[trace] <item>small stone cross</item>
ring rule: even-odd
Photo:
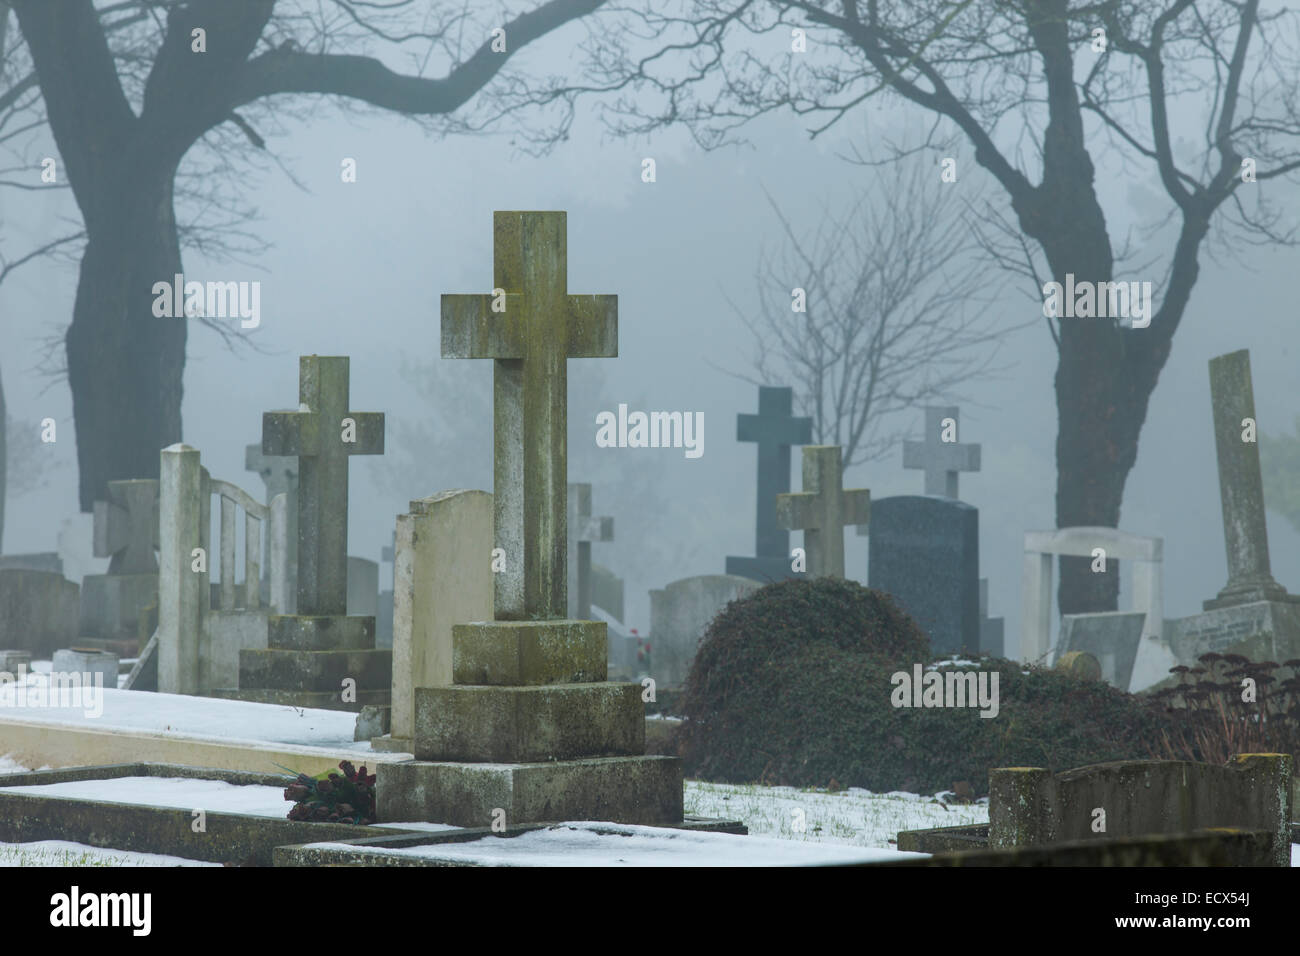
[[[441,296],[441,353],[444,358],[489,358],[494,360],[494,544],[505,552],[505,569],[494,575],[496,620],[547,620],[567,617],[567,358],[617,357],[617,295],[572,295],[567,292],[567,218],[565,212],[494,212],[494,291],[490,294]]]
[[[264,412],[262,454],[299,458],[297,614],[311,616],[346,615],[347,559],[348,463],[351,455],[384,453],[384,413],[349,412],[349,361],[348,357],[300,356],[300,403],[298,411]]]
[[[159,568],[154,552],[159,545],[159,481],[155,479],[110,480],[107,487],[108,499],[94,502],[92,548],[95,557],[112,557],[107,573],[113,575],[157,573]]]
[[[958,496],[958,473],[962,471],[979,471],[981,446],[977,444],[958,444],[954,441],[944,441],[945,421],[951,418],[951,432],[955,440],[959,409],[955,406],[926,407],[925,439],[921,442],[905,441],[903,448],[903,468],[908,469],[922,469],[925,473],[925,494],[946,496],[955,500]]]
[[[841,446],[825,446],[804,446],[802,468],[803,492],[778,495],[776,507],[777,524],[782,528],[804,531],[804,544],[807,555],[807,577],[833,576],[843,578],[845,565],[843,531],[845,526],[867,524],[870,511],[870,493],[868,489],[842,489]]]
[[[569,581],[568,618],[578,620],[590,620],[592,600],[591,543],[613,541],[613,517],[592,517],[591,512],[591,485],[587,483],[570,483],[568,487],[567,519],[568,523],[568,575]]]

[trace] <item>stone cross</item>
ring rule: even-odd
[[[505,552],[505,569],[494,575],[496,620],[548,620],[567,616],[567,358],[617,357],[617,297],[613,295],[572,295],[567,292],[567,224],[565,212],[494,212],[494,291],[490,294],[441,296],[441,353],[444,358],[489,358],[494,360],[494,544]]]
[[[726,573],[749,576],[752,571],[761,579],[770,576],[773,561],[779,561],[783,571],[789,568],[789,531],[777,525],[775,508],[776,496],[790,492],[790,458],[792,445],[805,445],[811,442],[811,418],[792,416],[793,393],[790,387],[759,386],[758,414],[738,414],[737,419],[737,441],[757,442],[757,487],[755,559],[728,556]]]
[[[587,483],[569,483],[568,488],[567,522],[568,526],[568,618],[578,620],[591,620],[592,590],[591,543],[613,541],[613,517],[592,517],[591,512],[591,485]]]
[[[1260,461],[1257,441],[1243,441],[1249,418],[1252,432],[1256,432],[1252,381],[1248,350],[1241,350],[1210,359],[1209,367],[1224,535],[1229,576],[1227,583],[1215,599],[1204,602],[1204,610],[1264,600],[1288,600],[1286,591],[1271,575]]]
[[[955,437],[959,409],[955,406],[926,407],[925,439],[921,442],[905,441],[903,448],[903,465],[905,469],[920,469],[925,471],[925,495],[940,495],[956,499],[958,495],[958,473],[962,471],[979,471],[981,446],[977,444],[960,444],[943,441],[944,419],[952,419],[952,429]]]
[[[298,411],[264,412],[262,454],[299,458],[297,614],[310,616],[346,616],[347,562],[348,465],[351,455],[384,453],[384,413],[349,412],[349,361],[348,357],[300,356],[300,402]]]
[[[832,576],[843,578],[845,566],[843,532],[844,526],[865,524],[869,520],[870,494],[868,489],[842,489],[841,445],[827,446],[804,446],[802,470],[804,492],[777,495],[776,511],[777,523],[781,528],[804,531],[804,543],[807,554],[807,573],[809,577]]]
[[[108,499],[94,502],[93,521],[93,554],[97,557],[111,557],[107,574],[118,575],[158,573],[158,564],[153,553],[159,544],[159,481],[155,479],[110,480],[107,490]]]

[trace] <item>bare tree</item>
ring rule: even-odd
[[[196,146],[233,191],[242,183],[229,170],[268,151],[264,130],[277,130],[290,94],[306,117],[314,94],[420,118],[433,132],[474,132],[496,115],[491,93],[478,120],[461,109],[495,82],[516,93],[528,84],[503,68],[512,56],[535,40],[595,10],[604,0],[542,0],[521,12],[456,3],[416,4],[409,0],[107,0],[8,0],[0,5],[4,68],[0,97],[0,136],[51,133],[86,234],[72,321],[66,332],[66,369],[73,399],[82,510],[89,510],[110,479],[157,475],[159,448],[181,439],[181,396],[188,323],[152,315],[153,284],[182,272],[181,247],[212,235],[202,216],[216,213],[218,225],[237,230],[237,203],[204,203],[187,226],[177,221],[176,198],[184,162]],[[15,12],[19,35],[8,35],[8,8]],[[31,185],[33,168],[28,161],[18,169]],[[387,62],[408,63],[411,72],[397,72]],[[208,178],[203,162],[189,172]]]
[[[1145,329],[1097,318],[1046,322],[1059,351],[1055,388],[1058,413],[1056,515],[1057,526],[1116,525],[1151,398],[1198,278],[1201,254],[1231,254],[1233,247],[1294,241],[1268,186],[1297,180],[1300,159],[1300,12],[1261,0],[634,0],[627,13],[637,25],[599,34],[587,48],[588,84],[547,90],[544,102],[567,109],[584,93],[604,94],[606,121],[617,134],[642,135],[670,124],[685,124],[706,149],[733,142],[743,124],[779,110],[795,113],[816,136],[882,93],[899,100],[965,138],[1010,205],[1000,261],[1028,275],[1093,284],[1116,280],[1116,252],[1095,178],[1094,150],[1106,150],[1129,168],[1154,172],[1167,196],[1169,229],[1153,233],[1152,251],[1164,264],[1151,274],[1159,303]],[[1062,557],[1058,606],[1064,614],[1115,609],[1120,575],[1112,562],[1106,574],[1091,574],[1088,559]]]
[[[970,380],[991,374],[999,341],[1016,328],[991,317],[983,308],[990,300],[974,241],[961,225],[964,206],[955,189],[939,181],[937,164],[924,170],[917,164],[896,166],[843,210],[824,208],[819,226],[809,236],[800,236],[774,198],[767,197],[781,227],[783,242],[778,253],[763,252],[754,278],[764,304],[757,318],[732,304],[756,338],[758,383],[793,383],[800,411],[812,418],[814,443],[843,445],[845,466],[875,460],[894,450],[905,433],[896,417],[931,400],[958,400],[957,389]]]

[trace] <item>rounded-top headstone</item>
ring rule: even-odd
[[[1082,651],[1072,651],[1062,656],[1055,666],[1056,670],[1061,671],[1081,680],[1094,681],[1101,679],[1101,668],[1098,659],[1092,654]]]

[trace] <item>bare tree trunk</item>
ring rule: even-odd
[[[185,360],[186,318],[155,318],[152,313],[154,282],[172,282],[182,268],[172,208],[173,171],[152,163],[118,171],[114,196],[105,200],[101,215],[91,222],[79,277],[73,320],[65,339],[68,368],[76,424],[80,510],[92,511],[94,499],[103,497],[109,480],[158,477],[160,449],[181,439],[182,376]]]

